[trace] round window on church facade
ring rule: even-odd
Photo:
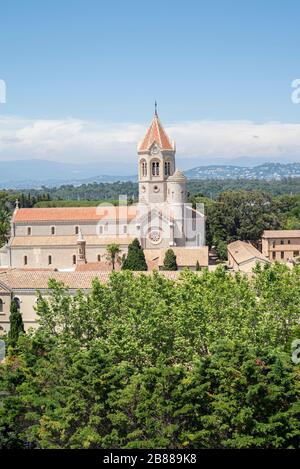
[[[160,189],[159,188],[156,184],[153,189],[155,193],[156,192],[159,192]]]
[[[161,242],[161,234],[159,230],[152,230],[149,235],[149,238],[152,243],[157,244]]]
[[[146,191],[146,187],[144,186],[141,187],[143,193],[147,192]]]

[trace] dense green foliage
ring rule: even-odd
[[[1,193],[0,195],[0,247],[5,244],[8,238],[10,230],[10,214],[9,205],[8,207],[4,198],[1,198]]]
[[[163,269],[169,271],[174,271],[178,270],[177,261],[176,255],[172,249],[168,249],[165,254],[163,265]]]
[[[18,307],[15,301],[11,301],[10,312],[10,328],[8,336],[8,344],[13,347],[15,347],[18,341],[20,334],[24,333],[24,326],[22,316]]]
[[[15,191],[11,190],[6,192],[15,196],[16,192],[23,192],[25,198],[30,194],[31,198],[45,197],[45,200],[106,200],[113,199],[118,200],[119,194],[127,194],[129,198],[137,199],[138,195],[138,184],[135,182],[128,181],[126,182],[100,183],[95,183],[83,184],[79,186],[69,185],[63,185],[59,187],[43,187],[40,189],[30,189],[19,191]],[[256,190],[266,192],[273,196],[277,196],[287,194],[300,194],[300,178],[285,178],[281,180],[260,180],[232,179],[188,180],[188,191],[192,195],[201,193],[209,198],[214,199],[222,192],[238,190],[244,190],[251,191]]]
[[[281,180],[249,180],[245,179],[203,180],[188,180],[188,189],[191,195],[202,193],[203,195],[212,199],[216,199],[222,192],[246,190],[247,191],[258,191],[265,192],[273,196],[278,196],[288,194],[300,194],[300,178],[285,178]]]
[[[128,249],[128,253],[122,265],[122,269],[124,270],[139,271],[146,271],[147,269],[147,264],[145,258],[144,252],[142,248],[138,239],[134,239],[132,243],[129,244]]]
[[[0,388],[2,403],[0,407],[0,444],[2,448],[30,446],[36,448],[300,448],[300,369],[291,362],[291,341],[299,336],[300,266],[291,270],[283,265],[277,264],[257,270],[252,278],[229,274],[220,268],[213,272],[203,271],[198,275],[188,271],[182,273],[179,281],[175,283],[158,274],[134,276],[131,272],[113,273],[107,285],[95,281],[90,295],[71,295],[63,286],[52,281],[50,285],[52,293],[48,300],[39,295],[37,308],[40,324],[38,329],[20,337],[17,348],[0,367]]]
[[[128,182],[98,183],[83,184],[79,186],[69,185],[63,185],[59,187],[42,187],[38,189],[8,190],[6,192],[14,201],[18,196],[22,206],[31,206],[37,203],[58,200],[63,201],[69,201],[74,200],[79,201],[84,200],[89,201],[118,200],[119,194],[127,194],[128,197],[136,200],[138,196],[138,185],[136,182],[126,181]],[[200,193],[211,199],[216,199],[219,194],[223,192],[240,190],[255,191],[263,191],[273,196],[296,194],[300,194],[300,178],[286,178],[281,180],[247,180],[243,179],[191,180],[188,181],[188,190],[191,196]]]
[[[279,229],[282,223],[280,217],[280,212],[276,203],[269,195],[255,191],[241,191],[237,192],[223,192],[214,203],[207,204],[206,211],[207,218],[206,235],[206,241],[209,246],[215,246],[219,257],[222,259],[226,253],[226,245],[231,242],[237,240],[248,240],[255,244],[261,237],[264,230],[271,229]]]

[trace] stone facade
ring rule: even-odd
[[[119,244],[122,255],[127,253],[128,246],[134,238],[138,238],[143,248],[149,250],[162,249],[170,247],[197,247],[201,249],[205,246],[204,213],[187,206],[187,198],[186,177],[176,167],[175,155],[176,151],[175,144],[171,143],[155,111],[153,119],[144,139],[138,148],[139,200],[138,205],[130,206],[122,205],[118,207],[111,206],[56,208],[40,208],[24,209],[17,206],[12,219],[11,236],[7,245],[0,250],[0,267],[23,268],[75,269],[79,263],[100,263],[106,258],[106,245],[114,243]]]
[[[262,252],[270,261],[291,262],[300,257],[300,230],[265,230],[262,236]]]

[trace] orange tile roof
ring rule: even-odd
[[[190,247],[177,247],[175,246],[171,248],[175,254],[178,267],[195,267],[198,260],[200,266],[208,266],[208,246]],[[160,249],[148,250],[144,250],[146,260],[148,265],[152,263],[158,266],[163,266],[165,254],[168,248],[162,248]]]
[[[162,150],[175,150],[169,139],[157,115],[155,114],[150,126],[142,142],[139,147],[139,151],[145,151],[149,150],[153,143],[156,142]]]
[[[227,245],[227,249],[229,254],[233,257],[237,264],[242,264],[242,263],[250,261],[254,259],[259,259],[266,262],[269,262],[267,258],[250,243],[238,240]]]
[[[112,265],[107,261],[102,261],[98,262],[91,262],[83,264],[78,264],[76,267],[76,272],[94,272],[92,271],[110,272],[112,269]],[[116,272],[117,271],[121,270],[121,267],[119,263],[116,263],[115,268]]]
[[[76,272],[85,272],[98,271],[105,272],[113,270],[111,264],[107,261],[101,261],[99,262],[90,262],[83,264],[78,264],[76,267]],[[158,258],[156,259],[152,259],[151,256],[147,256],[150,258],[146,258],[146,262],[148,267],[148,270],[151,271],[155,269],[158,270],[159,268],[158,262]],[[116,271],[120,271],[122,266],[118,263],[116,263],[115,268]]]
[[[17,236],[12,239],[11,246],[16,247],[20,247],[53,246],[77,246],[77,235],[61,235],[63,236],[55,235],[52,236]],[[110,244],[114,243],[127,246],[129,244],[133,241],[134,237],[127,235],[113,235],[109,236],[103,235],[86,235],[84,238],[87,246],[98,246]]]
[[[75,271],[71,272],[47,271],[26,271],[18,269],[11,269],[0,273],[0,286],[2,283],[2,288],[8,287],[12,290],[38,290],[47,289],[49,280],[54,279],[63,283],[71,289],[91,289],[94,278],[98,278],[101,283],[107,283],[112,272],[90,271]],[[170,280],[180,280],[180,271],[164,271],[159,273]],[[148,271],[144,272],[133,272],[134,276],[137,276],[141,274],[148,276],[152,274],[151,272]]]
[[[55,221],[72,221],[76,222],[83,221],[97,221],[105,219],[109,220],[118,219],[126,219],[131,220],[135,218],[136,214],[136,206],[124,206],[119,207],[111,206],[100,206],[96,207],[70,207],[48,208],[22,208],[16,211],[14,215],[14,222],[26,222]]]

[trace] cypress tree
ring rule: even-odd
[[[176,256],[173,250],[172,249],[168,249],[165,254],[164,262],[163,266],[163,270],[172,271],[177,271],[178,269],[177,263]]]
[[[198,260],[197,259],[196,266],[196,271],[201,271],[201,267]]]
[[[132,243],[128,246],[128,253],[126,258],[123,263],[122,268],[123,270],[142,271],[146,271],[147,269],[147,264],[145,258],[144,252],[142,248],[138,239],[134,239]]]
[[[24,330],[24,326],[22,316],[17,306],[16,301],[12,300],[10,308],[10,328],[8,336],[9,342],[10,345],[14,347],[16,346],[20,334],[25,332]]]

